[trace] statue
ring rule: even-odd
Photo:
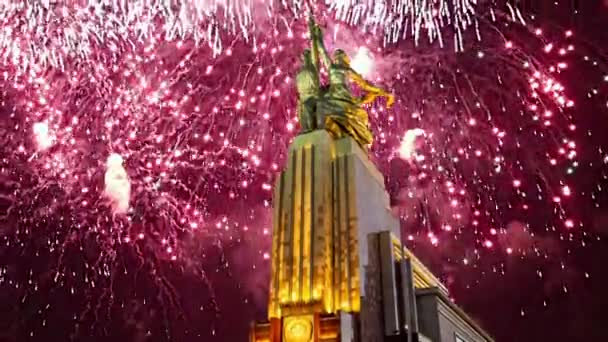
[[[298,112],[303,132],[323,128],[330,132],[334,138],[339,138],[349,134],[363,148],[370,144],[373,139],[369,126],[369,120],[368,115],[362,105],[372,103],[377,97],[382,96],[387,97],[387,107],[393,106],[394,97],[385,91],[373,85],[351,68],[349,59],[345,52],[339,49],[335,51],[333,61],[329,56],[323,42],[322,30],[310,17],[309,22],[309,28],[311,32],[312,50],[306,50],[304,54],[304,64],[297,77],[297,86],[300,97]],[[318,74],[319,66],[319,57],[329,72],[329,86],[321,88]],[[355,83],[366,93],[360,97],[354,97],[349,88],[349,80]]]
[[[320,84],[318,62],[318,53],[313,43],[312,50],[308,49],[304,50],[302,65],[296,77],[296,86],[299,97],[297,112],[299,121],[301,126],[302,133],[307,133],[317,128],[316,125],[315,115],[317,110],[317,104],[320,94]],[[309,17],[309,29],[312,35],[315,25],[313,20]]]

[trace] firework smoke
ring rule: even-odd
[[[425,134],[424,130],[418,128],[416,129],[407,130],[401,142],[398,152],[399,156],[405,160],[410,160],[415,157],[415,153],[417,146],[417,139]]]
[[[105,195],[109,197],[113,204],[114,212],[119,213],[126,213],[129,207],[130,193],[130,184],[127,173],[123,165],[123,160],[121,156],[117,154],[112,154],[108,157],[107,164],[107,168],[104,179],[105,183],[105,189],[104,191]]]
[[[35,140],[39,150],[44,150],[48,148],[52,145],[53,140],[49,134],[49,128],[47,123],[43,122],[38,122],[33,125],[33,131],[35,138]]]
[[[373,72],[373,58],[370,54],[370,50],[365,47],[360,47],[357,51],[351,63],[353,69],[362,75],[362,76],[367,77],[371,76]]]

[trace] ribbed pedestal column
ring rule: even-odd
[[[303,306],[315,306],[314,311],[321,312],[330,310],[331,286],[329,282],[331,270],[329,262],[329,247],[331,239],[332,207],[331,188],[332,190],[331,166],[335,143],[326,131],[317,131],[298,136],[291,145],[285,170],[281,173],[276,185],[273,200],[274,213],[273,222],[272,268],[270,290],[269,317],[281,317]]]
[[[320,130],[296,137],[290,148],[286,167],[277,181],[274,197],[273,240],[269,317],[277,317],[309,311],[303,307],[312,307],[315,312],[331,313],[359,311],[364,288],[361,277],[363,265],[367,263],[367,252],[365,240],[368,233],[383,230],[390,230],[398,234],[399,222],[390,214],[388,196],[385,191],[382,176],[368,158],[366,153],[350,137],[334,140],[326,131]]]
[[[286,167],[277,179],[273,200],[273,235],[269,306],[269,322],[253,325],[250,336],[252,342],[377,342],[411,339],[418,335],[415,288],[433,288],[442,293],[447,293],[446,289],[411,253],[401,245],[399,220],[392,215],[382,176],[362,149],[350,137],[334,140],[325,130],[319,130],[296,137],[290,147]]]

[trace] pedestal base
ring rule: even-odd
[[[251,327],[250,342],[341,342],[346,340],[340,339],[341,333],[341,319],[339,315],[322,315],[316,312],[315,314],[291,316],[282,318],[271,319],[269,323],[256,323]]]
[[[447,293],[445,287],[406,249],[401,245],[399,220],[392,215],[382,176],[355,141],[348,137],[335,140],[323,129],[297,136],[291,145],[286,168],[278,178],[273,199],[273,237],[269,305],[269,322],[252,325],[250,342],[355,342],[422,341],[423,335],[418,332],[417,289],[436,289],[439,294]],[[426,336],[437,336],[439,325],[421,325]]]

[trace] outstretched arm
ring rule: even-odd
[[[392,106],[394,100],[393,95],[382,89],[374,85],[370,82],[366,80],[359,74],[351,68],[349,72],[350,79],[360,87],[366,94],[361,97],[361,104],[367,104],[372,102],[377,98],[375,97],[383,96],[387,98],[387,103],[388,107]]]
[[[381,88],[377,87],[370,82],[366,80],[359,74],[354,70],[351,68],[349,71],[349,76],[352,81],[357,84],[360,88],[366,92],[381,95],[387,94],[387,92]]]

